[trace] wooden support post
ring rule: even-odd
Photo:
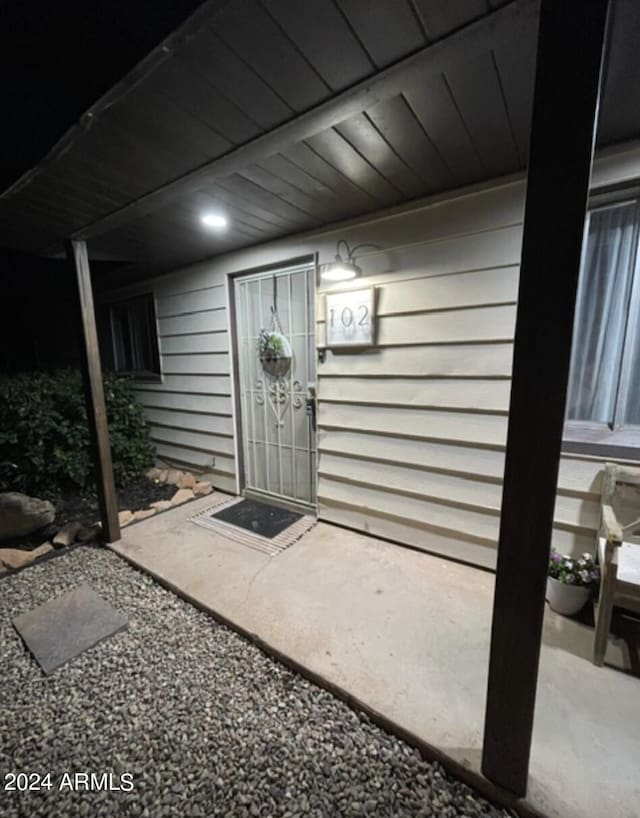
[[[96,483],[104,539],[109,543],[120,539],[117,498],[114,481],[102,379],[102,374],[95,318],[92,287],[86,243],[82,241],[71,241],[66,241],[66,252],[68,261],[76,280],[82,337],[82,347],[83,377],[88,420],[92,441]]]
[[[545,598],[545,591],[565,409],[575,304],[596,122],[608,0],[541,0],[541,7],[516,329],[492,629],[482,766],[483,773],[494,782],[519,796],[526,795]]]

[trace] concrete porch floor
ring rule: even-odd
[[[189,518],[213,502],[207,497],[128,527],[113,549],[187,598],[234,625],[351,696],[474,772],[479,771],[486,685],[493,584],[493,574],[321,523],[285,552],[273,558],[213,534],[191,523]],[[597,668],[591,664],[592,630],[546,610],[527,805],[554,818],[636,818],[640,813],[640,681],[609,667]],[[623,657],[612,643],[606,660],[618,665]]]

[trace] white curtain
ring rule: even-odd
[[[640,426],[640,256],[636,260],[634,279],[630,303],[625,353],[625,367],[626,373],[625,388],[621,397],[623,404],[623,410],[621,414],[621,421],[623,425],[633,425]]]
[[[637,245],[637,205],[632,203],[594,211],[590,214],[587,240],[583,252],[582,266],[576,308],[567,411],[567,418],[613,424],[622,367],[627,329],[635,322],[637,331],[638,316],[629,314]],[[640,376],[636,375],[636,395],[640,382]]]

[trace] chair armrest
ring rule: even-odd
[[[623,534],[630,530],[633,535],[633,529],[640,529],[640,517],[632,522],[622,527]]]
[[[622,543],[623,539],[623,532],[612,507],[606,504],[602,506],[602,524],[604,536],[608,542],[612,542],[618,544]]]

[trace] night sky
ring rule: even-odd
[[[0,0],[0,122],[0,192],[41,159],[70,126],[101,96],[200,5],[201,0],[44,0]]]

